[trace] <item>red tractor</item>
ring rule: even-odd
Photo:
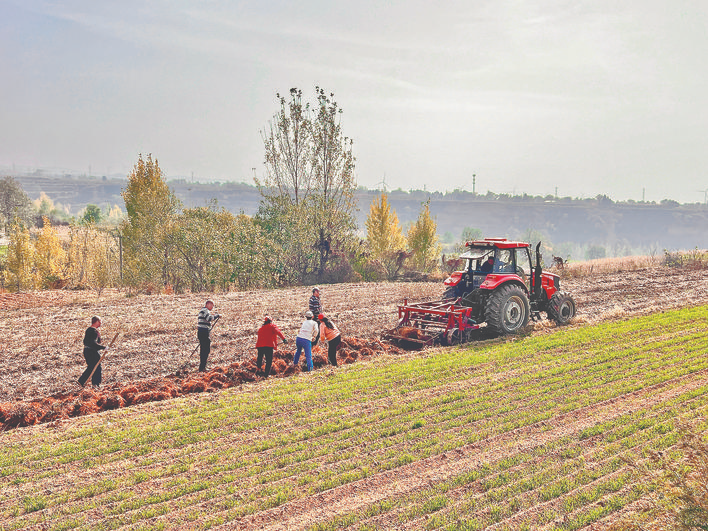
[[[530,318],[539,319],[541,311],[559,324],[565,324],[575,316],[576,308],[573,298],[567,293],[560,291],[560,279],[558,275],[543,271],[540,264],[540,243],[536,246],[534,266],[529,243],[515,242],[500,238],[487,238],[466,243],[467,250],[459,257],[465,262],[465,269],[453,272],[444,282],[446,288],[441,301],[410,304],[405,301],[403,306],[399,306],[399,322],[397,327],[385,333],[384,338],[421,345],[444,344],[456,344],[471,339],[473,331],[481,328],[484,323],[487,329],[498,335],[514,334],[526,327]]]
[[[558,275],[541,270],[540,261],[540,241],[536,248],[536,265],[532,261],[530,244],[523,242],[515,242],[500,238],[489,238],[466,243],[467,250],[459,257],[465,260],[466,269],[453,272],[444,282],[446,289],[443,295],[444,300],[456,299],[460,305],[473,308],[472,316],[478,322],[486,322],[488,327],[499,334],[511,334],[527,326],[530,317],[538,317],[541,311],[559,324],[565,324],[575,316],[576,308],[573,298],[560,290],[560,279]]]

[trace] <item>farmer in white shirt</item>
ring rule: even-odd
[[[301,352],[304,348],[308,370],[308,372],[313,370],[312,355],[312,343],[318,334],[318,327],[317,322],[313,320],[313,313],[308,310],[305,314],[306,319],[302,324],[301,328],[296,338],[296,353],[293,362],[297,367],[300,357]]]

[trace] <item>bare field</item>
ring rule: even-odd
[[[227,293],[223,294],[145,295],[130,297],[117,291],[106,291],[98,300],[93,292],[47,291],[19,294],[0,294],[0,343],[4,346],[0,365],[0,402],[27,399],[77,389],[76,381],[85,367],[82,351],[83,335],[92,315],[101,315],[103,322],[101,330],[104,343],[120,330],[120,340],[105,358],[103,382],[107,385],[172,374],[187,362],[187,367],[196,370],[200,356],[193,351],[196,345],[196,315],[208,296],[216,302],[215,310],[223,316],[212,331],[212,348],[208,368],[239,362],[254,355],[257,329],[262,322],[262,316],[268,313],[292,342],[284,347],[292,347],[311,294],[311,287]],[[337,323],[344,337],[377,337],[384,328],[395,326],[397,305],[405,296],[413,300],[433,299],[441,294],[440,285],[436,283],[365,283],[322,286],[323,310]]]
[[[0,402],[23,400],[77,389],[76,380],[85,366],[80,342],[93,314],[103,317],[102,334],[105,342],[119,330],[122,338],[104,361],[104,383],[108,385],[169,375],[186,363],[189,369],[196,370],[199,354],[192,354],[196,345],[196,314],[203,304],[207,294],[130,296],[117,291],[107,291],[99,298],[92,292],[44,291],[21,294],[0,294],[0,340],[3,350],[0,366]],[[708,303],[708,270],[691,270],[654,267],[623,272],[605,273],[562,280],[562,288],[574,295],[578,307],[577,324],[592,323],[667,309]],[[311,288],[299,288],[237,292],[211,295],[222,318],[212,333],[213,341],[209,367],[227,365],[250,358],[255,352],[255,335],[263,315],[268,312],[289,338],[294,338],[306,309]],[[323,286],[322,301],[325,312],[337,323],[345,337],[373,338],[396,323],[396,306],[406,297],[413,301],[437,299],[443,291],[441,283],[361,283]],[[538,332],[556,325],[544,320],[534,326]]]

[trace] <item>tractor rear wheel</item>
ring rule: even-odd
[[[528,324],[530,312],[530,307],[528,298],[522,288],[516,285],[506,285],[499,288],[492,293],[489,298],[485,310],[485,317],[488,327],[493,331],[502,335],[513,334],[524,328]]]
[[[558,291],[552,295],[552,296],[548,303],[547,310],[547,314],[549,318],[555,320],[560,325],[565,325],[575,316],[576,310],[576,306],[573,298],[568,293]]]

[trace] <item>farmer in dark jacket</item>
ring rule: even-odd
[[[207,300],[204,307],[198,312],[198,338],[200,346],[200,361],[199,372],[205,372],[211,344],[210,333],[213,324],[219,317],[219,313],[211,313],[214,307],[213,301]]]
[[[84,348],[83,354],[87,364],[87,368],[79,378],[78,383],[83,387],[94,369],[98,363],[101,357],[100,350],[108,351],[108,347],[100,344],[101,336],[98,329],[101,325],[101,319],[97,316],[92,317],[91,326],[86,329],[83,341]],[[101,366],[99,365],[93,373],[92,380],[92,385],[97,386],[102,382]]]

